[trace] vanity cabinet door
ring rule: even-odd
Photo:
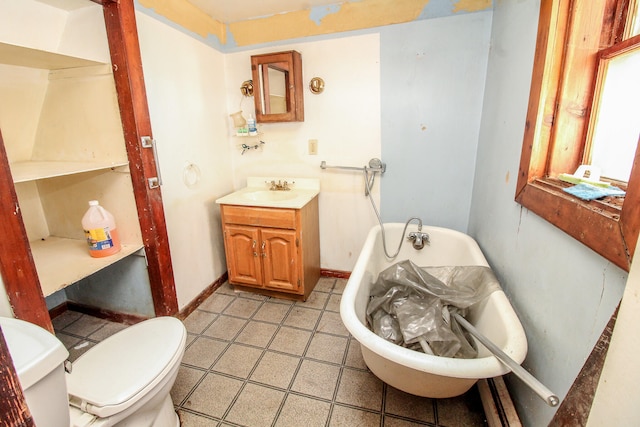
[[[292,230],[266,229],[261,229],[261,247],[263,247],[263,259],[264,287],[291,292],[298,292],[301,286],[298,272],[299,270],[299,257],[296,231]]]
[[[252,227],[229,225],[225,225],[224,232],[224,236],[229,274],[229,279],[231,282],[258,287],[262,287],[261,253],[258,228]]]

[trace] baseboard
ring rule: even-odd
[[[97,307],[82,304],[70,301],[65,302],[66,310],[76,311],[82,313],[95,317],[111,321],[128,325],[132,325],[148,319],[148,317],[137,315],[118,312],[113,311]]]
[[[226,272],[210,285],[206,288],[195,298],[188,304],[184,308],[180,310],[176,317],[182,320],[186,319],[192,312],[210,296],[223,284],[228,280],[228,272]]]
[[[121,313],[67,301],[49,310],[49,314],[52,319],[60,315],[66,311],[71,310],[80,312],[97,317],[121,323],[130,324],[134,324],[146,319],[145,317]],[[186,319],[201,304],[210,296],[223,284],[228,280],[228,272],[226,272],[205,289],[194,299],[177,313],[176,317],[182,320]],[[321,276],[348,279],[352,272],[326,269],[321,269]]]
[[[59,316],[68,310],[68,305],[66,301],[61,304],[49,310],[48,310],[50,318],[53,320],[55,318]]]
[[[477,385],[487,421],[488,427],[522,427],[519,417],[516,411],[505,384],[502,376],[493,378],[482,379],[477,382]]]
[[[325,269],[321,269],[320,273],[321,277],[330,277],[347,279],[351,276],[351,272],[345,271],[333,270]]]

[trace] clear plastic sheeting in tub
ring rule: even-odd
[[[489,267],[477,266],[419,267],[408,259],[395,264],[380,273],[376,282],[372,287],[367,312],[368,325],[376,334],[393,343],[415,350],[421,350],[439,356],[461,358],[477,358],[477,349],[471,336],[462,328],[451,314],[458,313],[464,317],[469,307],[480,302],[494,291],[501,289],[498,281]]]

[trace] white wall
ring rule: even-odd
[[[158,142],[159,161],[163,181],[162,192],[179,307],[183,308],[226,271],[220,215],[215,199],[233,190],[233,174],[230,160],[231,154],[227,137],[225,100],[226,92],[223,55],[200,42],[142,13],[136,13],[145,82],[154,137]],[[194,182],[196,168],[200,171],[199,181]],[[185,182],[185,171],[189,176]]]
[[[565,396],[621,298],[627,274],[577,241],[519,205],[514,200],[531,78],[540,0],[494,2],[493,22],[489,60],[469,227],[470,233],[478,242],[505,289],[523,324],[529,343],[529,351],[523,366],[561,398]],[[510,376],[508,381],[523,424],[531,426],[547,425],[555,412],[517,379]]]
[[[0,0],[0,41],[6,43],[71,55],[83,56],[88,59],[110,62],[104,26],[94,24],[103,20],[101,6],[87,1],[88,6],[71,13],[38,2],[19,0]],[[9,158],[13,160],[26,160],[31,158],[41,108],[47,89],[47,77],[48,71],[0,65],[0,124]],[[2,281],[0,280],[0,316],[13,316]],[[39,203],[28,209],[42,209]],[[25,27],[25,22],[29,22],[29,27]],[[73,33],[69,33],[69,28],[73,28]]]
[[[635,260],[632,264],[609,347],[592,406],[587,425],[595,427],[606,425],[622,427],[627,426],[636,426],[640,424],[640,407],[638,403],[638,396],[636,392],[629,392],[637,390],[640,382],[640,368],[637,362],[640,351],[640,341],[638,337],[638,326],[640,322],[640,260]],[[640,241],[636,248],[635,254],[640,254]]]
[[[346,172],[319,168],[323,159],[330,165],[363,166],[373,157],[380,157],[380,51],[378,34],[367,34],[317,41],[273,46],[225,55],[227,82],[227,115],[242,109],[245,115],[254,111],[253,98],[242,99],[239,88],[243,81],[251,79],[250,55],[295,49],[302,54],[305,122],[264,124],[258,126],[265,144],[262,149],[246,151],[243,155],[238,147],[246,138],[230,137],[228,143],[230,148],[236,189],[246,186],[246,176],[272,176],[317,178],[321,181],[320,206],[320,231],[321,267],[334,270],[351,271],[368,231],[377,221],[368,200],[364,195],[363,174],[353,171]],[[312,94],[308,89],[309,80],[317,75],[325,80],[325,91],[319,95]],[[308,155],[308,139],[318,139],[318,155]],[[379,186],[376,182],[373,194],[379,207]],[[227,117],[228,133],[232,133],[232,120]]]
[[[0,25],[0,40],[7,43],[55,52],[58,48],[62,34],[65,28],[68,12],[46,5],[32,1],[8,0],[0,0],[0,18],[2,25]],[[29,22],[30,28],[38,29],[37,31],[33,30],[25,31],[25,22]]]

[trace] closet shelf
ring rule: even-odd
[[[72,239],[51,236],[43,240],[31,242],[31,249],[40,281],[41,287],[45,297],[78,281],[144,248],[143,244],[122,243],[121,251],[111,256],[100,258],[94,258],[89,255],[86,240]]]
[[[14,183],[33,181],[37,180],[87,172],[124,166],[128,166],[128,161],[116,162],[76,162],[54,161],[27,161],[11,163],[10,166],[13,177]]]

